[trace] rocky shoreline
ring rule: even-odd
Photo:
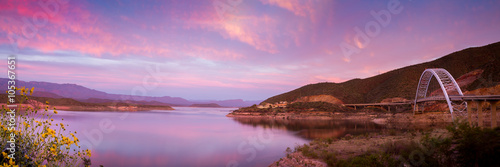
[[[414,114],[409,112],[395,113],[378,113],[366,111],[352,113],[338,112],[330,113],[332,112],[302,112],[298,113],[294,112],[284,113],[267,113],[245,112],[233,112],[226,115],[228,117],[266,118],[281,119],[323,119],[346,120],[367,120],[372,121],[378,124],[397,123],[414,123],[418,124],[425,123],[447,123],[452,122],[451,118],[451,114],[448,112],[431,112],[423,114]]]

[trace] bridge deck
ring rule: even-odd
[[[452,102],[453,101],[500,101],[500,95],[466,95],[462,96],[458,95],[451,95],[449,96]],[[392,106],[407,105],[414,104],[414,100],[413,100],[409,102],[386,103],[370,103],[350,104],[344,104],[344,106],[356,107],[359,106]],[[417,100],[417,102],[438,101],[442,101],[446,100],[444,96],[437,96],[433,97],[429,97]]]
[[[499,101],[500,99],[500,95],[466,95],[462,96],[458,95],[450,95],[449,97],[451,101]],[[417,102],[436,101],[446,100],[444,96],[436,96],[434,97],[430,97],[417,100]]]
[[[344,106],[390,106],[405,105],[409,105],[413,103],[411,102],[403,102],[399,103],[371,103],[355,104],[344,104]]]

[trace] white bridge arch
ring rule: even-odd
[[[428,97],[426,97],[429,84],[432,78],[435,77],[439,84],[444,95],[444,97],[448,105],[449,110],[453,117],[454,110],[461,111],[465,109],[467,104],[464,102],[459,106],[461,106],[459,110],[458,104],[454,104],[450,97],[451,96],[464,96],[460,88],[455,80],[451,74],[447,70],[440,68],[433,68],[431,69],[426,69],[422,74],[420,78],[416,93],[416,96],[414,106],[414,111],[418,111],[418,102],[423,100]],[[465,103],[465,107],[463,107],[464,105]]]

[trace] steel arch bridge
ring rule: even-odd
[[[444,95],[444,101],[446,100],[449,110],[453,117],[454,112],[458,112],[462,113],[467,107],[467,102],[460,100],[458,104],[454,103],[451,97],[464,96],[460,88],[455,80],[451,74],[447,70],[440,68],[433,68],[431,69],[426,69],[422,74],[420,78],[416,93],[414,105],[414,112],[418,110],[418,102],[422,102],[429,101],[439,100],[443,99],[443,97],[434,98],[430,97],[427,97],[427,92],[430,82],[433,77],[437,80]]]

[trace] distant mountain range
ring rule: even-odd
[[[318,95],[330,95],[335,97],[346,103],[366,103],[379,102],[385,99],[398,97],[408,99],[414,99],[416,90],[421,73],[427,68],[443,68],[450,72],[451,75],[456,78],[464,78],[461,87],[462,91],[467,91],[494,86],[500,83],[500,42],[495,43],[480,47],[469,48],[453,53],[432,61],[400,68],[375,76],[363,79],[355,79],[340,83],[322,83],[310,84],[288,92],[269,98],[262,103],[275,103],[283,101],[292,102],[302,97]],[[471,81],[469,75],[479,75],[474,77]]]
[[[32,81],[28,82],[22,81],[16,81],[16,86],[24,86],[30,88],[35,86],[35,90],[33,96],[41,97],[60,98],[71,98],[82,102],[93,103],[106,103],[116,101],[134,101],[137,103],[151,105],[160,105],[181,106],[200,105],[213,103],[225,107],[242,107],[249,106],[260,103],[262,101],[245,101],[240,99],[216,101],[217,100],[197,101],[190,101],[183,98],[177,97],[164,96],[160,97],[142,96],[123,95],[117,94],[111,94],[88,88],[75,84],[61,84],[46,82],[40,82]],[[7,89],[7,78],[0,78],[0,91],[5,92]]]

